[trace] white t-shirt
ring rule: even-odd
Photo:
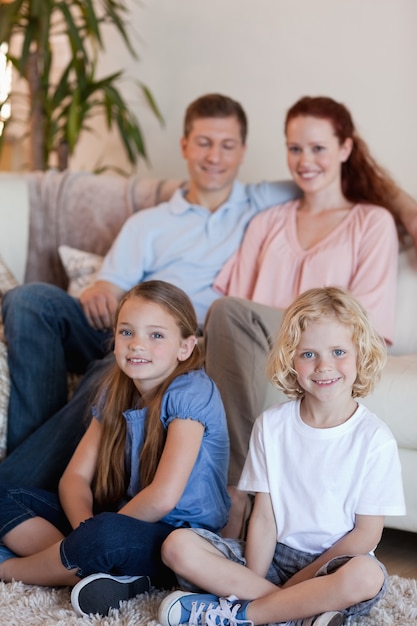
[[[405,507],[400,465],[396,441],[386,424],[361,404],[350,419],[337,427],[323,429],[310,427],[300,419],[300,401],[289,401],[271,408],[258,417],[253,428],[249,451],[238,487],[245,491],[270,493],[277,526],[277,541],[297,549],[312,553],[322,553],[353,528],[356,514],[365,515],[405,515]]]

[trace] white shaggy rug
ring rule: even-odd
[[[55,589],[30,586],[19,583],[0,583],[0,626],[158,626],[157,613],[160,600],[165,596],[167,592],[154,592],[149,595],[145,594],[123,604],[119,611],[113,611],[110,616],[85,618],[76,616],[71,607],[70,600],[70,592],[68,588]],[[348,626],[417,626],[417,580],[391,576],[389,590],[384,598],[369,616],[349,621]]]

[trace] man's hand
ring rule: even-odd
[[[119,301],[125,293],[122,289],[111,283],[106,281],[96,281],[94,284],[83,291],[80,296],[80,302],[89,324],[96,330],[107,330],[113,328],[115,321],[115,316]]]

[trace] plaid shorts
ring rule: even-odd
[[[277,543],[273,559],[266,577],[269,581],[276,585],[282,585],[293,575],[319,557],[320,553],[313,554],[297,550],[281,543]],[[244,556],[245,542],[236,539],[224,538],[206,529],[190,529],[197,534],[206,539],[228,559],[242,565],[246,565],[246,561]],[[364,615],[368,614],[374,605],[385,595],[388,584],[388,574],[383,564],[377,560],[375,556],[370,553],[369,558],[373,559],[380,567],[384,575],[384,582],[378,594],[373,598],[340,610],[347,617]],[[354,557],[350,556],[338,556],[322,566],[314,575],[319,576],[330,574]],[[202,591],[183,579],[178,576],[178,583],[189,591]]]

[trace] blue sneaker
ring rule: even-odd
[[[158,618],[161,626],[178,626],[182,625],[197,626],[253,626],[253,622],[246,618],[246,611],[249,601],[241,601],[232,595],[227,598],[220,598],[214,595],[176,591],[168,595],[161,603],[158,612]]]
[[[114,608],[118,609],[121,601],[127,600],[150,590],[150,579],[146,576],[113,576],[109,574],[99,573],[87,576],[79,581],[73,588],[71,594],[71,603],[76,613],[81,616],[87,616],[93,614],[107,615],[110,609]]]

